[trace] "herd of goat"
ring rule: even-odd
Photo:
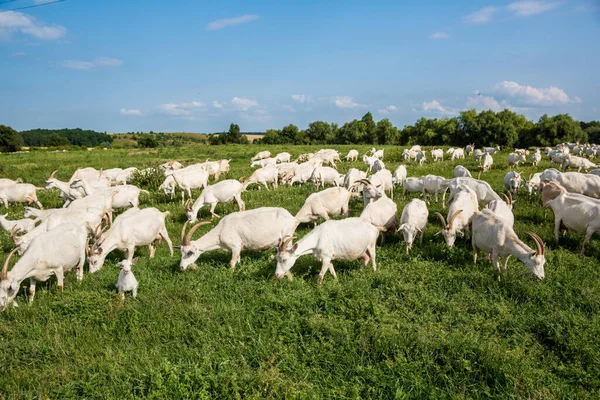
[[[475,263],[479,250],[489,255],[500,279],[500,262],[506,268],[510,255],[523,262],[537,278],[544,279],[545,247],[540,237],[532,232],[525,232],[532,240],[535,248],[528,247],[514,232],[513,197],[521,187],[530,195],[541,195],[543,207],[552,209],[555,217],[555,237],[558,242],[560,231],[569,230],[585,234],[582,252],[594,232],[600,232],[600,172],[590,158],[600,155],[600,147],[568,143],[533,151],[518,149],[508,155],[509,172],[504,177],[505,193],[497,194],[486,181],[474,178],[466,167],[457,165],[452,179],[432,175],[408,177],[405,165],[398,166],[393,173],[384,166],[384,150],[372,149],[362,157],[367,172],[352,168],[345,174],[337,172],[336,163],[341,161],[339,152],[331,149],[300,155],[294,162],[287,151],[272,157],[269,151],[258,152],[251,160],[251,167],[259,167],[247,178],[219,180],[220,176],[229,172],[229,160],[209,161],[185,167],[176,160],[160,165],[165,178],[159,188],[173,199],[179,189],[187,219],[181,231],[181,271],[192,268],[201,254],[214,250],[225,250],[232,254],[230,266],[234,270],[242,250],[262,250],[277,248],[275,278],[291,277],[290,271],[299,257],[310,253],[323,264],[317,280],[321,283],[328,270],[336,278],[332,260],[362,260],[376,271],[376,244],[379,236],[397,232],[402,233],[407,254],[418,237],[422,241],[429,218],[428,203],[442,195],[442,207],[448,206],[447,218],[436,212],[443,228],[438,232],[450,248],[458,236],[471,238]],[[173,248],[164,221],[169,214],[152,207],[139,209],[139,196],[150,194],[131,184],[134,175],[155,172],[136,168],[100,170],[88,167],[78,169],[68,181],[60,181],[52,171],[43,190],[59,189],[64,208],[44,210],[36,194],[38,188],[21,180],[0,179],[0,200],[8,209],[9,203],[26,203],[24,219],[12,220],[0,215],[0,226],[10,232],[15,247],[4,261],[0,285],[0,310],[14,304],[22,282],[29,278],[29,302],[34,298],[36,283],[56,276],[59,288],[63,288],[64,272],[75,269],[78,281],[82,279],[86,259],[91,274],[102,268],[107,255],[114,250],[122,250],[126,258],[117,264],[121,269],[116,286],[121,297],[129,290],[136,296],[138,283],[131,271],[136,247],[148,245],[153,258],[156,244],[164,240],[173,256]],[[250,184],[269,186],[304,184],[310,181],[315,189],[295,216],[281,207],[261,207],[247,211],[241,195]],[[471,144],[465,148],[435,149],[429,152],[434,162],[447,157],[457,161],[470,155],[480,162],[481,173],[490,170],[499,147],[476,148]],[[194,232],[208,221],[197,222],[199,210],[208,205],[212,217],[219,217],[215,212],[215,205],[235,201],[240,211],[223,216],[215,227],[194,241]],[[550,168],[525,178],[513,168],[528,160],[536,167],[544,154],[562,170]],[[401,187],[403,198],[409,193],[421,193],[425,199],[412,199],[398,216],[397,204],[393,201],[394,187]],[[418,145],[402,152],[402,159],[422,164],[427,154]],[[349,218],[349,204],[352,197],[362,198],[364,208],[359,217]],[[297,241],[294,233],[300,223],[314,223],[314,229]],[[348,161],[357,161],[359,152],[352,150],[344,157]],[[21,256],[9,272],[9,263],[15,252]],[[193,202],[193,189],[202,189],[200,196]],[[113,219],[113,211],[123,211]],[[566,172],[572,167],[578,172]],[[317,225],[319,218],[326,221]],[[330,219],[342,215],[343,219]]]

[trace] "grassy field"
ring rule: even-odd
[[[74,271],[67,273],[64,292],[57,289],[55,279],[39,285],[34,304],[28,308],[24,289],[17,299],[21,307],[0,313],[0,398],[155,398],[387,398],[598,398],[600,386],[600,243],[594,238],[583,256],[578,255],[583,236],[569,233],[556,245],[551,217],[544,219],[539,199],[522,194],[515,203],[516,231],[529,243],[522,233],[529,229],[540,234],[547,246],[546,281],[537,281],[523,264],[512,258],[502,281],[498,282],[491,263],[484,258],[473,266],[471,244],[458,238],[456,248],[448,249],[440,236],[433,236],[441,227],[433,212],[442,211],[440,203],[430,205],[430,220],[423,245],[417,243],[408,257],[398,236],[391,236],[377,251],[378,272],[360,268],[360,262],[334,262],[339,280],[327,275],[322,286],[316,285],[320,264],[310,256],[301,258],[293,269],[294,281],[275,281],[272,252],[244,252],[235,273],[228,270],[229,253],[211,252],[199,257],[197,271],[179,272],[179,255],[170,258],[166,244],[159,245],[156,258],[150,261],[147,248],[139,249],[140,262],[133,268],[140,283],[138,298],[121,301],[114,290],[122,254],[113,251],[102,270],[76,283]],[[172,158],[187,163],[206,159],[233,158],[227,179],[250,175],[249,158],[265,146],[196,146],[160,149],[158,153],[127,156],[127,150],[0,155],[0,177],[21,178],[40,187],[55,168],[59,179],[68,179],[77,166],[112,167],[151,166]],[[313,189],[308,185],[266,192],[253,187],[243,194],[248,208],[279,205],[295,214]],[[154,188],[150,197],[143,197],[143,204],[172,212],[166,223],[172,240],[177,243],[185,217],[180,201],[172,202]],[[455,163],[448,161],[419,167],[408,164],[409,176],[436,174],[451,178]],[[494,168],[483,176],[498,192],[503,189],[502,178],[507,171],[505,152],[496,155]],[[386,146],[386,164],[392,171],[400,162],[401,148]],[[39,193],[45,207],[60,206],[56,191]],[[1,232],[0,261],[13,248],[8,233]],[[274,153],[289,149],[295,157],[316,147],[268,147]],[[9,218],[22,218],[22,204],[10,207]],[[216,207],[219,215],[236,211],[233,204]],[[351,203],[352,215],[361,214],[362,201]],[[357,162],[340,164],[340,172],[363,165]],[[469,157],[460,163],[476,172],[476,163]],[[406,203],[396,194],[399,213]],[[309,231],[308,224],[299,228],[299,237]],[[200,219],[209,219],[208,209],[201,210]],[[213,224],[201,228],[195,237],[208,231]],[[353,146],[363,153],[369,146]],[[535,170],[525,166],[525,177]],[[545,160],[537,170],[549,167]],[[351,146],[338,146],[345,153]]]

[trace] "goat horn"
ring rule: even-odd
[[[546,254],[545,253],[545,246],[543,240],[535,232],[534,234],[536,237],[541,246],[542,255]]]
[[[297,236],[292,236],[286,235],[281,240],[279,247],[281,251],[285,250],[285,249],[287,246],[287,244],[297,238],[295,237]]]
[[[181,242],[183,243],[185,237],[186,229],[187,226],[189,222],[189,220],[185,222],[182,229],[181,234]]]
[[[536,253],[539,255],[544,255],[544,246],[542,241],[540,237],[534,233],[529,231],[524,233],[531,237],[534,241],[536,245]]]
[[[533,174],[531,173],[529,176],[528,180],[529,182],[532,178]]]
[[[98,231],[100,228],[102,224],[102,222],[100,222],[96,227],[94,230],[93,235],[96,240],[99,238],[99,234]]]
[[[16,243],[16,225],[14,226],[13,227],[10,232],[11,239]]]
[[[458,210],[451,216],[448,222],[448,226],[451,227],[453,223],[453,222],[457,216],[463,212],[463,210]]]
[[[507,204],[512,205],[513,201],[512,195],[510,191],[508,193],[509,199],[509,203]]]
[[[447,227],[446,221],[445,220],[442,214],[438,212],[435,212],[435,215],[438,216],[442,223],[444,229],[448,228]]]
[[[202,222],[198,223],[192,227],[185,238],[183,245],[185,246],[189,246],[191,242],[191,238],[194,232],[201,226],[209,224],[208,220],[204,222]]]
[[[355,183],[361,183],[371,185],[371,182],[369,180],[365,179],[361,179],[354,182]]]
[[[188,199],[185,204],[184,208],[187,210],[190,210],[191,208],[190,206],[189,208],[189,204],[191,201],[192,200],[188,198]]]
[[[506,194],[504,193],[499,194],[503,197],[504,197],[506,203],[510,205],[509,200]]]
[[[53,179],[55,177],[55,173],[59,170],[56,170],[52,172],[49,179]]]
[[[14,248],[9,254],[4,263],[2,270],[2,275],[1,279],[3,280],[7,280],[8,279],[7,272],[8,274],[8,270],[9,262],[11,258],[18,249],[19,248]]]

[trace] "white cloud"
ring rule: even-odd
[[[158,106],[158,110],[162,113],[173,116],[191,116],[194,111],[200,110],[205,108],[206,104],[201,102],[194,101],[190,103],[178,103],[180,104],[172,103],[168,103],[162,104]]]
[[[479,10],[469,14],[463,17],[463,20],[468,23],[475,24],[481,24],[489,22],[494,14],[499,10],[494,7],[486,7]]]
[[[105,58],[98,58],[94,60],[90,61],[74,60],[65,60],[59,63],[62,67],[70,69],[83,70],[90,70],[102,67],[116,67],[122,65],[122,61],[117,59],[103,57]]]
[[[138,109],[129,109],[123,108],[120,111],[121,116],[122,115],[131,116],[143,116],[143,113]]]
[[[331,98],[332,103],[337,107],[341,109],[352,109],[357,108],[366,107],[367,105],[356,103],[353,98],[354,97],[346,96],[335,96]]]
[[[221,109],[222,109],[224,105],[220,102],[216,100],[214,100],[212,101],[212,105],[214,108]]]
[[[291,96],[294,101],[305,104],[308,103],[312,103],[313,101],[312,97],[309,95],[299,94],[295,94]]]
[[[518,1],[508,4],[507,9],[511,12],[518,16],[522,17],[526,17],[535,15],[551,10],[560,6],[560,2],[552,2],[536,0],[525,0],[521,1]]]
[[[231,104],[236,108],[242,111],[246,111],[251,108],[254,107],[258,106],[257,100],[253,100],[245,98],[241,98],[236,96],[231,100]]]
[[[382,109],[379,109],[378,112],[382,114],[387,114],[394,113],[397,111],[397,107],[393,105],[389,105]]]
[[[8,56],[11,57],[22,57],[26,56],[26,53],[24,52],[15,52],[17,53],[12,53],[12,54]]]
[[[207,24],[206,29],[210,31],[213,30],[217,30],[225,28],[231,26],[249,22],[254,21],[260,17],[257,15],[243,15],[243,16],[231,18],[219,19],[211,22]]]
[[[494,97],[478,95],[474,97],[468,97],[467,106],[469,108],[474,108],[482,110],[491,110],[497,112],[501,111],[506,108],[511,109],[510,105],[504,101],[500,104]]]
[[[525,85],[521,85],[516,82],[510,81],[503,81],[493,86],[491,90],[498,95],[508,97],[527,105],[544,106],[573,103],[581,103],[581,99],[578,97],[569,97],[564,90],[557,87],[551,86],[547,88],[538,88]]]
[[[456,109],[448,107],[442,106],[440,102],[434,99],[430,102],[423,102],[422,105],[422,110],[426,112],[433,112],[450,115],[453,115],[457,113]]]
[[[65,35],[67,30],[63,26],[57,25],[47,25],[39,21],[31,15],[13,11],[0,12],[0,36],[10,38],[11,34],[17,32],[43,40],[56,40],[61,38]]]
[[[280,107],[283,107],[281,108],[290,112],[296,112],[296,111],[293,106],[285,104]]]
[[[59,0],[34,0],[34,4],[40,4],[53,3]]]
[[[429,38],[434,40],[441,39],[448,39],[449,37],[450,36],[446,33],[440,32],[436,32],[430,35],[429,34]]]

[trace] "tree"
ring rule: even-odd
[[[574,120],[567,114],[559,114],[549,118],[547,114],[544,114],[539,120],[535,128],[535,135],[537,143],[542,146],[552,146],[559,143],[570,142],[576,142],[585,143],[588,139],[586,134],[581,128],[580,124]]]
[[[158,141],[153,137],[155,136],[151,135],[143,134],[145,135],[140,135],[140,136],[137,140],[138,146],[142,147],[143,148],[154,148],[158,147]]]
[[[394,127],[392,123],[387,119],[380,120],[377,124],[376,131],[377,143],[381,145],[384,144],[396,144],[399,138],[399,134],[398,129]]]
[[[51,136],[50,136],[48,140],[48,146],[56,147],[67,146],[70,144],[69,140],[65,137],[55,134]]]
[[[368,112],[362,117],[361,121],[364,125],[364,131],[362,136],[359,140],[363,143],[370,144],[375,144],[377,137],[377,126],[370,111]]]
[[[15,130],[8,126],[0,125],[0,152],[15,152],[21,150],[22,141],[18,134]]]
[[[306,132],[306,136],[312,144],[321,144],[332,143],[334,139],[334,135],[333,128],[334,124],[330,124],[326,122],[322,121],[315,121],[310,123]]]

